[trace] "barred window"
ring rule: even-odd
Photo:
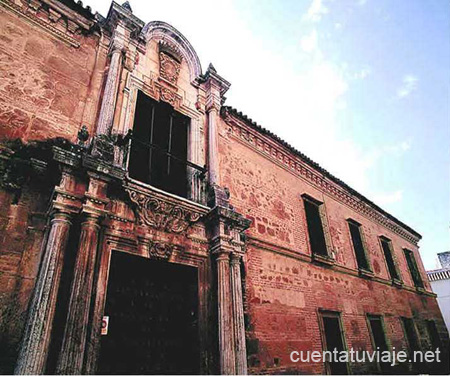
[[[169,104],[162,102],[157,102],[139,91],[137,99],[129,163],[129,171],[130,177],[169,192],[183,197],[187,197],[187,145],[189,122],[189,118],[175,111]]]

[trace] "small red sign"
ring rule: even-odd
[[[109,316],[103,316],[103,318],[101,324],[101,335],[107,335],[108,331],[109,320]]]

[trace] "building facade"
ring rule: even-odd
[[[162,21],[146,23],[134,15],[128,1],[121,5],[113,2],[106,17],[91,12],[90,8],[71,0],[0,0],[1,79],[0,84],[1,188],[0,237],[0,369],[2,373],[126,374],[169,373],[395,373],[441,371],[443,364],[399,363],[388,369],[376,362],[297,362],[291,355],[302,351],[341,350],[405,349],[411,357],[414,350],[439,349],[448,354],[448,333],[418,252],[419,234],[340,181],[291,146],[224,102],[230,84],[210,65],[204,72],[194,48],[178,30]]]
[[[437,296],[437,300],[443,316],[444,321],[448,330],[450,330],[450,261],[450,252],[448,251],[446,252],[438,253],[438,258],[442,268],[433,270],[427,271],[427,275],[431,286],[433,291]]]

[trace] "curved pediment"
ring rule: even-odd
[[[170,53],[172,56],[180,61],[185,60],[188,66],[190,75],[191,82],[194,82],[198,77],[202,75],[202,71],[200,61],[196,52],[188,40],[176,29],[167,23],[160,21],[153,21],[146,24],[142,31],[141,35],[145,38],[146,42],[152,40],[156,40],[159,44],[161,50]]]

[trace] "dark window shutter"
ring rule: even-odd
[[[305,210],[307,223],[308,231],[312,253],[324,256],[327,256],[327,249],[324,231],[319,210],[319,205],[308,200],[309,199],[304,199]]]
[[[351,235],[352,242],[356,257],[359,270],[360,269],[368,270],[370,269],[368,263],[365,252],[362,238],[360,230],[360,225],[359,225],[350,221],[348,223]]]

